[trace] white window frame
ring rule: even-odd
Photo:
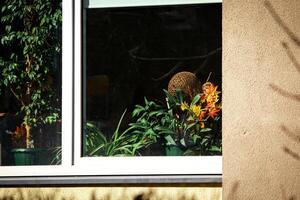
[[[12,177],[35,176],[43,176],[66,175],[72,173],[72,148],[73,140],[72,142],[73,134],[73,91],[73,42],[74,44],[73,37],[73,5],[74,5],[72,0],[63,0],[62,7],[63,16],[62,33],[62,66],[63,64],[62,72],[62,134],[62,165],[36,166],[0,166],[0,182],[3,177]]]
[[[222,174],[222,156],[182,156],[178,157],[168,156],[156,156],[134,157],[81,157],[81,148],[75,148],[75,165],[80,166],[83,168],[94,166],[98,169],[96,173],[100,175],[135,175],[156,174],[160,175],[171,174]],[[81,139],[82,137],[82,122],[82,90],[81,92],[82,84],[82,63],[85,64],[82,56],[85,53],[79,50],[85,49],[84,48],[80,39],[82,35],[76,33],[82,33],[84,23],[79,23],[82,16],[85,17],[85,10],[82,11],[80,2],[75,3],[75,18],[83,13],[75,23],[75,84],[75,110],[80,112],[75,112],[75,131],[74,129],[75,137],[75,147],[82,147]],[[84,9],[97,8],[124,7],[154,6],[163,5],[171,5],[209,3],[220,3],[220,0],[139,0],[91,0],[86,3]]]
[[[62,66],[63,64],[62,76],[62,164],[57,166],[52,165],[48,166],[0,166],[0,184],[9,177],[17,177],[26,182],[25,177],[36,177],[81,176],[99,176],[103,175],[116,176],[128,176],[135,177],[160,175],[160,177],[176,175],[191,176],[195,177],[199,175],[205,176],[205,182],[209,182],[206,178],[210,176],[215,180],[215,176],[221,177],[222,173],[222,156],[185,156],[175,157],[171,156],[129,157],[82,157],[81,153],[82,141],[82,79],[83,47],[82,37],[84,33],[82,25],[82,17],[86,15],[83,7],[88,8],[130,7],[146,6],[192,4],[209,3],[221,3],[223,0],[124,0],[94,0],[86,1],[83,6],[80,0],[63,0],[63,33]]]

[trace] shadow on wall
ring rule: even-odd
[[[228,194],[226,197],[226,200],[238,200],[237,193],[239,186],[239,181],[235,181],[232,185]]]
[[[272,5],[269,1],[265,1],[265,7],[275,21],[289,37],[291,43],[299,49],[300,47],[300,38],[288,27],[277,13]],[[300,104],[300,94],[298,94],[292,93],[288,91],[273,83],[272,83],[268,86],[274,91],[290,100],[296,101]],[[300,77],[300,64],[291,48],[289,43],[285,41],[282,41],[281,44],[283,48],[286,52],[288,58],[289,58],[299,75]],[[299,144],[300,144],[300,131],[293,131],[289,129],[283,124],[281,124],[280,129],[284,134],[286,136],[290,139]],[[285,153],[293,159],[300,162],[300,154],[297,152],[291,149],[285,145],[283,145],[282,148],[283,152]],[[295,195],[287,196],[286,192],[283,186],[281,186],[282,199],[285,200],[296,200],[297,198]]]
[[[97,199],[95,191],[92,193],[91,198],[90,200],[116,200],[114,199],[121,200],[125,199],[132,200],[150,200],[157,199],[172,200],[175,198],[171,196],[166,195],[168,194],[166,193],[163,195],[158,195],[154,190],[150,189],[146,191],[137,193],[138,194],[129,195],[126,191],[126,189],[124,189],[122,194],[120,198],[112,198],[112,194],[110,193],[103,197],[98,197]],[[182,194],[177,194],[175,199],[182,200],[195,200],[197,199],[193,196],[191,197],[187,197],[184,193],[180,193]]]
[[[114,193],[113,190],[109,189],[103,193],[96,190],[92,191],[89,196],[80,196],[81,194],[80,192],[76,192],[72,195],[76,195],[75,197],[71,196],[66,197],[66,193],[63,193],[63,189],[53,189],[43,190],[35,188],[36,189],[31,189],[25,188],[27,189],[21,189],[9,190],[8,192],[4,192],[2,196],[0,196],[0,200],[80,200],[84,199],[89,200],[154,200],[158,199],[169,200],[195,200],[199,199],[203,200],[203,198],[197,197],[196,198],[197,194],[188,194],[184,191],[172,192],[171,193],[166,190],[165,192],[161,193],[154,189],[148,188],[150,189],[142,189],[142,191],[131,191],[126,188],[119,190]],[[218,200],[222,198],[218,197],[213,197],[209,199],[213,200]]]
[[[300,49],[300,39],[286,24],[276,11],[270,1],[264,1],[264,6],[273,19],[278,25],[289,37],[290,41],[296,48]],[[290,100],[297,101],[300,105],[300,94],[292,93],[282,88],[276,84],[270,83],[269,85],[271,90],[275,91],[278,94]],[[282,48],[286,51],[287,57],[288,57],[299,74],[300,78],[300,61],[298,61],[288,42],[282,40],[281,44]],[[281,124],[280,129],[283,133],[286,136],[292,140],[300,145],[300,130],[294,131],[290,130],[283,124]],[[239,199],[237,193],[240,186],[240,181],[234,181],[231,186],[227,196],[226,197],[227,200],[235,200]],[[300,153],[296,152],[285,145],[282,146],[282,151],[292,158],[300,162]],[[283,185],[281,185],[282,200],[297,200],[297,197],[294,195],[288,195]]]
[[[269,1],[265,1],[265,7],[268,11],[274,20],[288,36],[290,41],[295,47],[299,49],[300,47],[300,39],[284,22],[278,14],[272,5]],[[288,91],[273,83],[269,85],[272,90],[276,92],[280,95],[287,98],[287,99],[295,101],[299,103],[300,105],[300,94],[298,93],[299,94],[292,93]],[[299,79],[300,77],[300,64],[297,60],[297,59],[288,42],[282,40],[281,44],[282,48],[286,51],[287,57],[289,58],[296,70],[299,74]],[[289,129],[283,124],[281,124],[280,129],[284,134],[286,136],[293,141],[299,144],[300,144],[300,131],[293,131]],[[282,148],[283,152],[287,154],[290,158],[297,160],[295,161],[300,161],[300,153],[296,152],[285,145],[283,145]],[[285,200],[295,200],[298,198],[294,195],[287,196],[286,190],[283,185],[281,185],[281,189],[282,199]]]
[[[225,199],[228,200],[237,200],[239,199],[237,193],[238,193],[239,185],[239,181],[237,181],[233,183],[228,194]],[[297,197],[294,195],[289,196],[286,194],[286,190],[284,188],[282,184],[281,187],[282,200],[297,200]]]
[[[295,132],[292,131],[288,129],[285,125],[281,125],[281,127],[280,127],[282,131],[287,137],[296,142],[300,144],[300,135]],[[282,149],[284,152],[293,158],[298,161],[300,161],[300,154],[297,153],[293,151],[286,146],[283,146]]]
[[[24,190],[20,189],[16,189],[14,192],[10,192],[0,196],[0,200],[73,200],[75,199],[71,197],[67,198],[63,197],[59,197],[60,195],[60,191],[55,189],[48,193],[43,193],[42,191],[38,191],[38,190],[33,192],[33,191]]]
[[[272,5],[269,1],[265,1],[265,6],[268,11],[272,17],[275,21],[282,29],[288,36],[292,44],[293,44],[297,47],[295,48],[300,48],[300,38],[291,30],[288,27],[277,13]],[[286,90],[275,84],[272,83],[269,85],[272,90],[285,97],[288,99],[296,101],[300,104],[300,94],[298,94],[292,93]],[[300,64],[297,60],[296,56],[295,55],[290,47],[289,43],[285,41],[282,41],[281,44],[283,48],[286,52],[288,57],[299,74],[299,79],[300,77]],[[300,131],[297,133],[290,130],[283,124],[280,127],[281,131],[288,137],[294,141],[300,144]],[[295,152],[287,147],[288,146],[284,146],[283,145],[282,150],[292,158],[293,158],[298,161],[300,161],[300,157],[299,153]]]
[[[265,7],[268,11],[274,20],[288,36],[291,43],[299,49],[300,47],[300,39],[284,22],[278,14],[272,5],[269,1],[265,1]],[[300,104],[300,94],[298,94],[292,93],[288,91],[273,83],[269,85],[272,90],[276,92],[280,95],[290,100],[296,101]],[[287,57],[289,58],[299,75],[300,77],[300,64],[297,60],[297,59],[288,42],[282,40],[281,44],[282,48],[286,51]],[[283,124],[281,124],[280,129],[284,134],[286,136],[295,142],[299,144],[300,144],[300,130],[298,134],[297,131],[292,131],[289,129]],[[291,149],[285,145],[282,148],[283,152],[284,152],[293,159],[300,161],[300,154]],[[281,185],[282,200],[295,200],[298,198],[294,195],[288,196],[284,187]]]
[[[297,200],[297,197],[295,195],[289,196],[287,195],[285,190],[283,186],[281,185],[282,200]]]

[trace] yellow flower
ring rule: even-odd
[[[191,111],[196,115],[194,116],[198,116],[196,117],[200,116],[201,111],[201,107],[198,105],[193,105],[192,107],[191,105]]]
[[[181,107],[180,105],[182,111],[184,111],[188,109],[189,107],[187,103],[185,102],[181,103]]]

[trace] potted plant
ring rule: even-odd
[[[170,104],[173,105],[173,109],[178,120],[180,122],[177,129],[177,133],[174,138],[179,138],[179,144],[178,146],[185,150],[183,155],[217,155],[221,154],[221,109],[220,94],[221,92],[216,89],[219,88],[212,83],[207,81],[202,86],[199,93],[194,94],[189,98],[184,99],[181,92],[177,92],[173,98],[168,94]],[[180,106],[180,109],[175,110],[177,106]]]
[[[145,106],[137,105],[133,112],[133,116],[138,118],[134,124],[141,132],[152,132],[164,141],[166,154],[168,156],[193,155],[219,155],[221,152],[221,112],[220,93],[214,85],[210,82],[205,82],[200,90],[194,90],[202,92],[191,93],[190,95],[185,95],[182,90],[177,89],[175,94],[171,95],[168,91],[164,90],[166,97],[166,102],[163,104],[158,104],[153,101],[149,101],[145,98]]]
[[[27,154],[31,157],[35,157],[37,149],[33,147],[37,145],[33,141],[33,133],[38,133],[49,124],[54,124],[60,117],[60,97],[59,92],[60,88],[55,87],[55,75],[59,69],[56,61],[61,45],[59,37],[59,30],[62,21],[61,2],[48,0],[43,1],[35,0],[18,1],[6,0],[4,4],[1,4],[1,22],[5,27],[4,33],[1,37],[1,48],[5,48],[5,54],[0,56],[0,92],[7,91],[18,101],[18,105],[14,105],[19,109],[18,115],[22,116],[23,122],[15,132],[24,136],[19,138],[24,138],[24,148],[12,150],[17,154]],[[15,163],[20,165],[33,164],[40,164],[27,160],[25,163]]]
[[[150,145],[156,142],[157,137],[154,133],[149,131],[147,132],[140,132],[135,124],[130,124],[125,130],[121,130],[121,124],[125,115],[126,109],[120,119],[116,128],[111,137],[107,137],[98,127],[91,122],[87,122],[85,126],[85,133],[86,135],[84,145],[84,155],[87,156],[132,156],[141,155],[140,151],[146,148]]]

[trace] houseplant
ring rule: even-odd
[[[141,150],[156,142],[156,136],[153,132],[147,131],[149,132],[140,132],[135,124],[130,124],[129,127],[122,131],[120,127],[123,120],[126,110],[125,110],[122,115],[114,132],[111,137],[105,136],[99,128],[91,122],[87,122],[85,125],[85,133],[86,135],[84,145],[84,154],[87,156],[133,156],[140,155],[140,150]]]
[[[183,94],[182,90],[178,89],[175,94],[171,95],[168,91],[164,90],[166,97],[166,103],[156,103],[153,101],[149,101],[145,98],[145,106],[138,105],[137,104],[132,116],[137,118],[135,124],[139,131],[144,132],[152,131],[157,137],[157,139],[161,139],[165,141],[165,145],[166,155],[170,156],[183,155],[217,155],[221,154],[221,113],[220,93],[214,85],[210,82],[207,82],[202,85],[201,93],[196,92],[188,96]]]
[[[60,49],[59,29],[62,21],[61,2],[48,0],[6,0],[4,4],[1,4],[1,21],[5,26],[5,31],[1,38],[1,48],[6,48],[6,53],[0,57],[0,92],[9,92],[17,101],[18,115],[22,116],[23,122],[20,126],[20,133],[25,132],[25,148],[13,151],[16,153],[27,152],[31,156],[37,154],[32,148],[37,145],[33,143],[33,133],[37,133],[48,124],[54,124],[60,117],[60,101],[59,92],[60,88],[55,88],[55,75],[59,70],[54,59],[59,55]],[[21,165],[32,164],[40,164],[30,160],[26,163],[20,163]]]
[[[144,105],[136,105],[132,113],[133,122],[128,124],[124,131],[120,130],[120,126],[126,112],[123,113],[115,130],[111,137],[107,137],[98,127],[91,122],[86,123],[84,129],[85,133],[84,150],[85,156],[130,156],[143,155],[144,150],[151,147],[152,144],[164,144],[165,151],[165,155],[170,156],[193,155],[221,155],[221,112],[220,91],[216,90],[219,88],[210,82],[205,82],[201,88],[188,96],[184,94],[182,90],[178,89],[173,95],[164,89],[166,101],[157,103],[144,98]]]

